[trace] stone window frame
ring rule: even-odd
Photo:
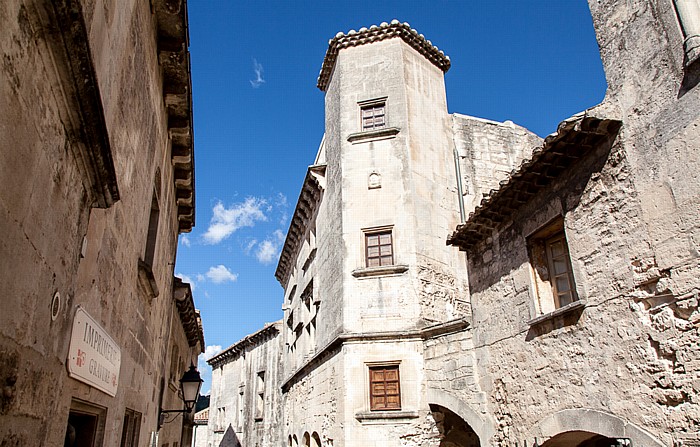
[[[380,276],[395,275],[405,273],[408,269],[408,265],[397,263],[397,239],[394,225],[384,225],[361,229],[361,239],[360,244],[362,248],[362,252],[361,261],[362,267],[356,269],[351,272],[353,276],[360,279],[364,278]],[[368,258],[367,237],[380,233],[391,233],[392,261],[390,265],[368,266]]]
[[[359,128],[361,132],[367,132],[374,131],[388,127],[387,104],[388,96],[358,102],[360,123],[359,124]],[[372,117],[371,115],[372,122],[371,126],[367,126],[365,121],[368,117],[364,115],[366,111],[372,111]],[[382,116],[382,123],[378,125],[374,122],[378,116]],[[381,110],[381,115],[375,115],[375,111]]]
[[[255,398],[256,402],[255,409],[254,421],[259,422],[263,420],[265,411],[265,370],[261,370],[256,373],[255,384],[256,389],[255,392]]]
[[[401,392],[401,386],[400,361],[390,361],[392,362],[371,363],[367,364],[367,373],[368,383],[367,394],[369,401],[369,405],[368,405],[370,412],[401,411],[402,407]],[[381,382],[385,385],[384,390],[385,405],[383,407],[375,404],[374,398],[380,396],[376,396],[373,392],[374,384],[378,384],[379,382],[373,380],[373,372],[383,371],[386,375],[387,371],[396,371],[396,379],[389,381],[385,379]],[[389,396],[386,391],[386,383],[396,383],[396,394],[392,394],[392,396],[398,396],[398,401],[397,405],[388,406],[386,399]]]
[[[125,407],[124,419],[121,438],[120,447],[137,447],[139,444],[139,438],[142,418],[142,414],[139,412]]]
[[[400,129],[389,125],[389,106],[388,96],[383,96],[357,102],[358,110],[358,131],[349,135],[347,139],[350,143],[354,144],[393,138],[399,133]],[[383,123],[380,125],[372,125],[372,127],[365,127],[365,120],[363,114],[365,110],[375,109],[383,107]]]
[[[563,215],[557,215],[526,236],[526,242],[531,280],[531,288],[535,306],[535,317],[527,323],[531,326],[561,315],[577,310],[581,310],[586,305],[586,301],[579,295],[575,271],[566,233]],[[561,277],[564,273],[569,284],[571,301],[562,303],[559,297],[566,292],[559,292],[556,285],[551,279],[551,274],[554,270],[554,261],[559,261],[559,266],[563,261],[566,272],[558,273]],[[563,242],[564,254],[557,259],[553,259],[551,252],[552,243]]]

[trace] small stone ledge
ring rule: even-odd
[[[412,419],[420,417],[418,411],[404,411],[388,410],[386,411],[380,411],[358,412],[354,415],[356,419],[361,422],[375,422],[390,421],[394,424],[396,419]]]
[[[409,269],[408,265],[404,264],[397,264],[397,265],[374,267],[371,267],[356,269],[352,271],[352,275],[357,278],[363,278],[379,276],[396,275],[404,273]]]
[[[528,321],[528,326],[534,326],[544,322],[549,321],[555,318],[566,314],[573,313],[577,311],[582,311],[586,307],[587,303],[585,300],[577,300],[565,306],[555,310],[549,313],[539,316]]]
[[[400,132],[400,128],[394,127],[387,127],[385,128],[377,129],[373,130],[354,133],[350,134],[346,139],[353,144],[386,139],[394,138]]]
[[[151,266],[139,258],[138,265],[138,275],[140,283],[150,299],[157,297],[159,295],[159,291],[155,277],[152,270]]]

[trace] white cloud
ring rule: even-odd
[[[182,234],[180,237],[180,241],[181,245],[188,247],[192,246],[191,245],[191,242],[189,238],[186,234]]]
[[[205,360],[208,360],[217,355],[223,350],[221,345],[210,345],[206,347],[205,352],[201,355],[203,355]]]
[[[205,275],[209,279],[216,284],[220,284],[229,281],[233,282],[237,280],[238,275],[230,271],[226,266],[222,265],[210,267],[208,271]]]
[[[211,367],[206,361],[210,359],[222,351],[222,346],[218,345],[211,345],[207,346],[204,353],[199,355],[198,360],[198,370],[201,376],[204,381],[204,383],[200,392],[202,395],[206,395],[210,393],[211,381]]]
[[[244,202],[235,204],[228,209],[219,201],[213,208],[213,215],[209,227],[203,237],[206,243],[211,244],[217,244],[228,237],[237,230],[243,227],[253,227],[257,221],[266,221],[267,218],[263,210],[268,205],[264,199],[252,197],[247,197]]]
[[[198,282],[202,282],[206,280],[205,279],[204,275],[203,275],[199,273],[196,275],[196,279]]]
[[[253,67],[256,78],[254,80],[250,80],[251,86],[254,88],[259,88],[265,81],[263,78],[263,74],[264,70],[262,65],[255,59],[253,59]]]
[[[190,276],[179,273],[175,273],[174,277],[175,276],[179,278],[184,282],[190,284],[190,289],[191,287],[192,292],[194,292],[196,287],[196,283],[195,282]]]
[[[256,258],[263,264],[270,264],[278,258],[285,236],[281,230],[276,230],[272,235],[259,244],[256,254]]]

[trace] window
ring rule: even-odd
[[[576,298],[572,272],[567,245],[564,233],[560,232],[548,239],[545,244],[550,272],[550,280],[554,297],[555,307],[559,308],[572,303]]]
[[[257,373],[257,377],[256,388],[257,386],[256,407],[255,420],[259,421],[263,419],[264,409],[264,392],[265,384],[264,380],[265,372],[261,371]]]
[[[401,406],[399,376],[399,365],[371,367],[369,369],[370,397],[370,410],[374,411],[383,410],[400,410]]]
[[[575,286],[572,267],[562,219],[558,218],[540,230],[528,239],[528,246],[540,312],[544,314],[573,303],[578,299]]]
[[[363,105],[360,106],[361,114],[361,125],[362,131],[366,131],[385,127],[386,122],[385,117],[385,102],[381,101]]]
[[[366,266],[369,267],[385,266],[394,264],[392,241],[392,233],[390,229],[388,231],[365,233],[366,261]]]
[[[238,419],[237,424],[239,431],[243,431],[242,430],[244,419],[244,391],[245,385],[241,384],[239,387],[238,404]]]
[[[138,445],[141,422],[141,413],[135,411],[127,408],[125,410],[120,447],[137,447]]]
[[[147,265],[152,268],[154,261],[157,237],[159,218],[159,208],[157,192],[155,188],[154,188],[150,213],[149,218],[149,222],[144,260]]]

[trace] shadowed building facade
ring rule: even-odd
[[[0,274],[5,285],[0,316],[0,443],[4,446],[180,446],[190,443],[191,415],[167,415],[161,428],[158,409],[180,409],[184,405],[178,395],[180,378],[204,347],[201,323],[189,286],[173,276],[178,234],[190,231],[194,223],[194,179],[191,96],[186,5],[184,1],[55,1],[11,0],[0,3],[0,51],[3,60],[0,79],[0,227],[4,233],[0,248]]]

